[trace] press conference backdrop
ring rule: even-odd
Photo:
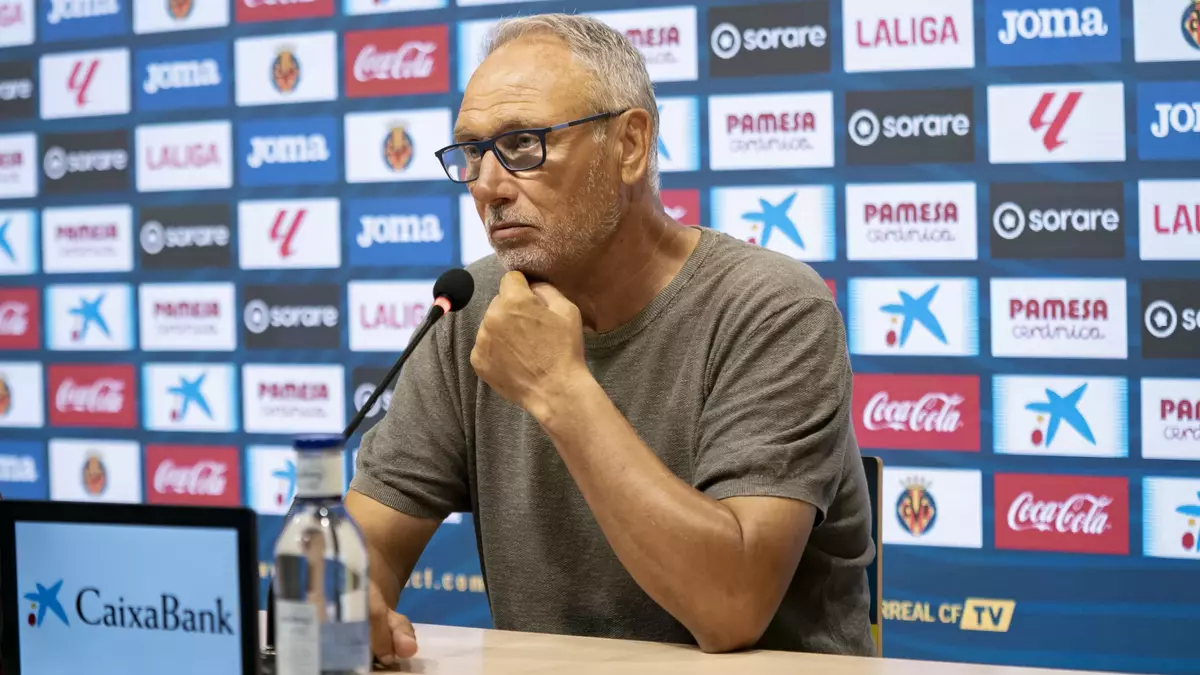
[[[469,196],[445,178],[432,152],[447,142],[464,85],[479,60],[485,31],[502,15],[562,10],[592,13],[625,33],[644,54],[659,96],[664,203],[682,223],[711,227],[809,262],[826,278],[845,317],[856,375],[852,417],[862,448],[884,459],[884,643],[887,656],[1166,673],[1200,673],[1200,463],[1200,3],[1187,0],[816,0],[763,4],[718,0],[654,6],[632,0],[508,4],[487,0],[46,0],[0,0],[0,488],[5,497],[251,506],[262,515],[262,573],[294,486],[293,432],[337,432],[365,399],[428,308],[433,278],[490,252]],[[405,589],[401,608],[420,621],[487,626],[490,620],[469,514],[443,525]]]

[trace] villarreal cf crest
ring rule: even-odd
[[[896,511],[899,521],[906,530],[915,537],[919,537],[928,531],[935,523],[937,516],[937,507],[933,495],[928,491],[929,484],[922,479],[914,478],[905,482],[904,489],[899,498],[896,505]]]
[[[274,87],[281,93],[291,93],[297,88],[301,74],[300,64],[293,50],[287,46],[277,50],[277,55],[272,64],[271,80]]]
[[[385,163],[392,171],[402,171],[408,167],[412,160],[413,154],[413,146],[412,139],[403,124],[396,124],[389,127],[389,131],[385,138],[383,150]]]

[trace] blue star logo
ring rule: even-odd
[[[0,253],[7,257],[11,261],[15,262],[16,258],[15,253],[11,247],[7,239],[8,231],[12,220],[7,220],[0,224]]]
[[[903,347],[911,334],[914,324],[920,324],[935,338],[943,344],[949,344],[940,323],[932,311],[930,305],[941,285],[935,285],[922,295],[916,298],[904,291],[899,291],[900,303],[886,304],[880,308],[884,312],[902,317],[903,321],[899,338],[899,346]]]
[[[89,327],[94,324],[106,337],[111,337],[109,329],[101,313],[100,307],[104,300],[106,294],[102,292],[92,301],[81,298],[79,306],[69,310],[69,314],[79,317],[81,324],[80,328],[74,332],[72,339],[78,341],[86,338]]]
[[[658,141],[658,154],[662,156],[666,160],[670,161],[671,157],[666,145],[661,134],[659,134]],[[658,110],[661,121],[662,111],[662,106],[659,104]]]
[[[36,592],[25,594],[24,598],[32,602],[37,613],[35,626],[41,626],[45,618],[46,612],[50,611],[62,621],[64,625],[69,626],[68,618],[57,596],[63,585],[63,580],[59,579],[53,586],[48,588],[40,583],[36,584]],[[33,618],[31,613],[30,618]]]
[[[804,250],[805,245],[794,223],[788,213],[798,193],[793,191],[790,195],[777,204],[773,204],[766,199],[759,198],[760,211],[743,213],[742,218],[762,225],[762,237],[759,245],[767,247],[772,233],[777,229],[794,244]],[[750,243],[755,243],[752,238]]]
[[[294,462],[290,459],[285,462],[284,467],[273,472],[271,476],[287,483],[287,487],[284,502],[290,504],[294,497],[296,482],[296,467]]]
[[[180,376],[180,384],[168,389],[169,394],[181,397],[181,401],[179,407],[171,412],[172,419],[178,421],[184,419],[190,407],[193,403],[211,420],[213,416],[210,408],[203,394],[200,390],[207,375],[205,372],[192,380]]]
[[[1047,400],[1040,402],[1033,402],[1026,405],[1026,409],[1039,414],[1039,423],[1042,415],[1049,415],[1049,425],[1046,433],[1045,446],[1050,447],[1061,425],[1064,421],[1089,443],[1095,446],[1095,438],[1085,418],[1078,410],[1078,405],[1087,388],[1086,382],[1064,397],[1049,388],[1045,389]]]

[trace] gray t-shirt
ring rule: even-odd
[[[699,243],[675,279],[635,318],[611,332],[585,335],[586,358],[592,373],[643,440],[677,476],[713,499],[755,495],[786,497],[809,502],[819,510],[818,521],[781,606],[757,646],[761,648],[861,655],[875,654],[868,619],[869,594],[865,568],[874,555],[866,480],[850,417],[852,377],[842,319],[823,280],[806,264],[704,228]],[[469,362],[476,333],[504,270],[493,255],[469,266],[477,287],[469,306],[441,321],[415,351],[399,377],[387,415],[363,437],[351,488],[412,516],[441,519],[453,512],[472,512],[494,625],[501,629],[695,644],[687,629],[644,593],[618,560],[551,441],[531,415],[500,397],[478,379]]]

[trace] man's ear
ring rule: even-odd
[[[651,145],[655,141],[651,137],[652,122],[650,114],[645,110],[634,108],[622,115],[618,133],[618,144],[622,182],[627,185],[633,185],[644,179],[648,170]]]

